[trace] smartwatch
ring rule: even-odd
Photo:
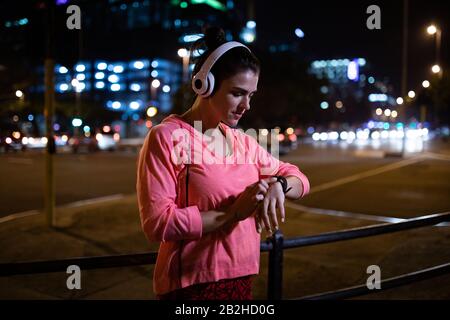
[[[277,180],[278,183],[279,181],[282,187],[283,193],[285,194],[291,190],[293,188],[291,187],[288,188],[288,186],[287,179],[283,176],[272,176],[275,177]]]

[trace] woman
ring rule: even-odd
[[[262,148],[255,139],[235,128],[241,118],[250,108],[250,100],[257,89],[260,67],[258,59],[242,44],[235,42],[225,42],[223,30],[209,27],[204,36],[196,45],[205,44],[207,48],[196,64],[193,72],[192,87],[197,96],[191,108],[182,115],[171,115],[150,130],[141,150],[138,163],[137,189],[140,213],[143,231],[149,240],[161,242],[154,273],[154,291],[159,299],[251,299],[251,276],[259,273],[260,236],[263,226],[270,233],[278,229],[280,217],[284,222],[284,198],[297,199],[309,192],[309,182],[296,166],[278,160]]]

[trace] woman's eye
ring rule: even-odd
[[[235,92],[234,91],[233,96],[238,97],[243,95],[240,93]]]

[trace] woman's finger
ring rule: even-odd
[[[284,199],[283,201],[279,199],[278,201],[277,199],[277,206],[279,210],[281,218],[281,222],[284,223],[285,221],[285,216]]]
[[[257,187],[258,192],[263,192],[261,193],[266,194],[268,190],[268,188],[261,184],[258,184]]]
[[[269,215],[271,222],[272,225],[275,231],[278,230],[279,226],[278,225],[277,215],[276,208],[276,200],[274,199],[270,202],[269,211]]]
[[[261,217],[264,223],[266,230],[268,233],[272,233],[272,229],[270,221],[268,214],[269,200],[266,198],[265,198],[261,207]]]
[[[259,214],[256,214],[255,219],[255,223],[257,232],[260,233],[262,232],[262,222],[260,217]]]
[[[263,180],[260,180],[259,183],[262,184],[265,188],[269,188],[269,183],[268,185],[267,181]]]

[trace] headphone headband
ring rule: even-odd
[[[223,54],[232,49],[236,47],[243,47],[251,52],[249,48],[241,43],[234,41],[224,43],[217,48],[209,55],[197,74],[192,78],[192,87],[195,93],[203,97],[208,97],[212,93],[214,86],[214,75],[210,72],[213,66],[216,62]]]

